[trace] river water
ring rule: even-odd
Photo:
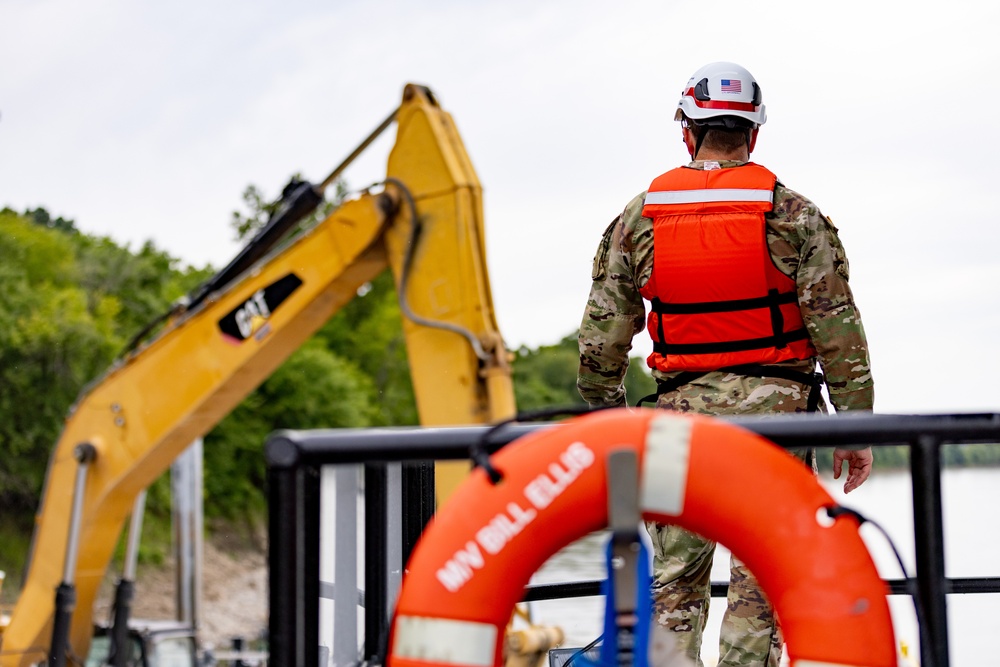
[[[950,577],[1000,577],[1000,468],[950,469],[944,471],[942,482],[944,514],[946,575]],[[857,510],[883,527],[896,545],[910,574],[915,572],[912,490],[909,474],[905,472],[876,472],[862,487],[846,496],[826,471],[821,481],[838,503]],[[951,665],[957,667],[1000,663],[995,646],[995,633],[1000,631],[1000,594],[966,594],[947,596]],[[571,600],[535,602],[531,604],[532,619],[538,623],[559,625],[567,635],[566,646],[582,646],[600,635],[603,616],[603,598],[579,598]],[[602,558],[604,534],[595,534],[569,546],[551,558],[533,577],[533,584],[603,578],[606,573]],[[911,598],[890,595],[890,606],[898,640],[908,646],[912,655],[919,655],[918,632]],[[885,538],[873,526],[863,526],[861,532],[883,579],[902,579],[899,566]],[[724,600],[715,598],[712,603],[703,648],[705,666],[716,664],[718,656],[717,644]],[[720,545],[714,563],[712,581],[728,580],[729,551]]]

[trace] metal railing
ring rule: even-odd
[[[402,520],[398,533],[404,563],[434,507],[432,461],[468,459],[472,448],[480,447],[491,453],[517,438],[542,428],[558,428],[558,424],[513,424],[494,432],[488,427],[351,429],[276,432],[265,443],[270,485],[269,498],[270,649],[273,665],[318,665],[319,601],[320,467],[335,464],[364,464],[365,506],[365,638],[361,661],[382,664],[389,630],[389,580],[387,576],[387,463],[402,462]],[[950,579],[945,576],[940,449],[943,444],[1000,443],[1000,414],[903,415],[849,414],[840,415],[791,415],[725,419],[789,449],[871,445],[875,447],[902,445],[909,446],[912,483],[916,570],[914,594],[923,612],[920,626],[921,664],[925,667],[949,667],[947,593],[1000,593],[1000,577]],[[524,600],[598,595],[599,581],[528,587]],[[910,593],[910,580],[888,580],[892,593]],[[713,596],[725,594],[724,584],[713,584]]]

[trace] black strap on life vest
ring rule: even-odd
[[[807,412],[814,412],[818,411],[824,377],[821,372],[808,373],[778,366],[755,364],[745,364],[717,369],[720,372],[725,372],[754,377],[783,379],[796,382],[810,387],[807,402]],[[641,407],[643,403],[650,402],[655,404],[660,395],[672,392],[714,371],[683,371],[668,380],[657,382],[657,392],[644,397],[636,403],[636,407]]]
[[[653,342],[653,351],[663,356],[676,355],[727,353],[770,348],[783,349],[790,342],[808,338],[808,332],[804,327],[788,332],[784,332],[784,317],[780,309],[780,305],[797,302],[797,292],[780,292],[776,289],[770,289],[766,296],[744,299],[707,302],[679,303],[668,303],[656,298],[651,299],[651,311],[657,314],[657,335],[659,340]],[[679,344],[666,342],[663,325],[663,314],[703,314],[729,312],[758,309],[769,308],[773,335],[758,338],[716,342]]]

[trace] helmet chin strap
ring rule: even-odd
[[[698,134],[694,151],[692,158],[693,160],[697,160],[697,155],[700,150],[702,144],[704,140],[705,135],[707,132],[707,128],[701,128],[701,130]]]

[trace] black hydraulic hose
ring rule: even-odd
[[[480,341],[472,332],[462,327],[446,322],[427,319],[413,312],[409,305],[406,297],[408,282],[417,245],[422,228],[422,223],[418,220],[416,205],[411,192],[402,182],[394,178],[387,178],[384,184],[390,184],[398,188],[402,194],[411,215],[411,232],[408,241],[398,291],[400,309],[405,316],[417,324],[428,327],[449,331],[461,336],[468,341],[478,359],[483,362],[487,362],[489,358]]]

